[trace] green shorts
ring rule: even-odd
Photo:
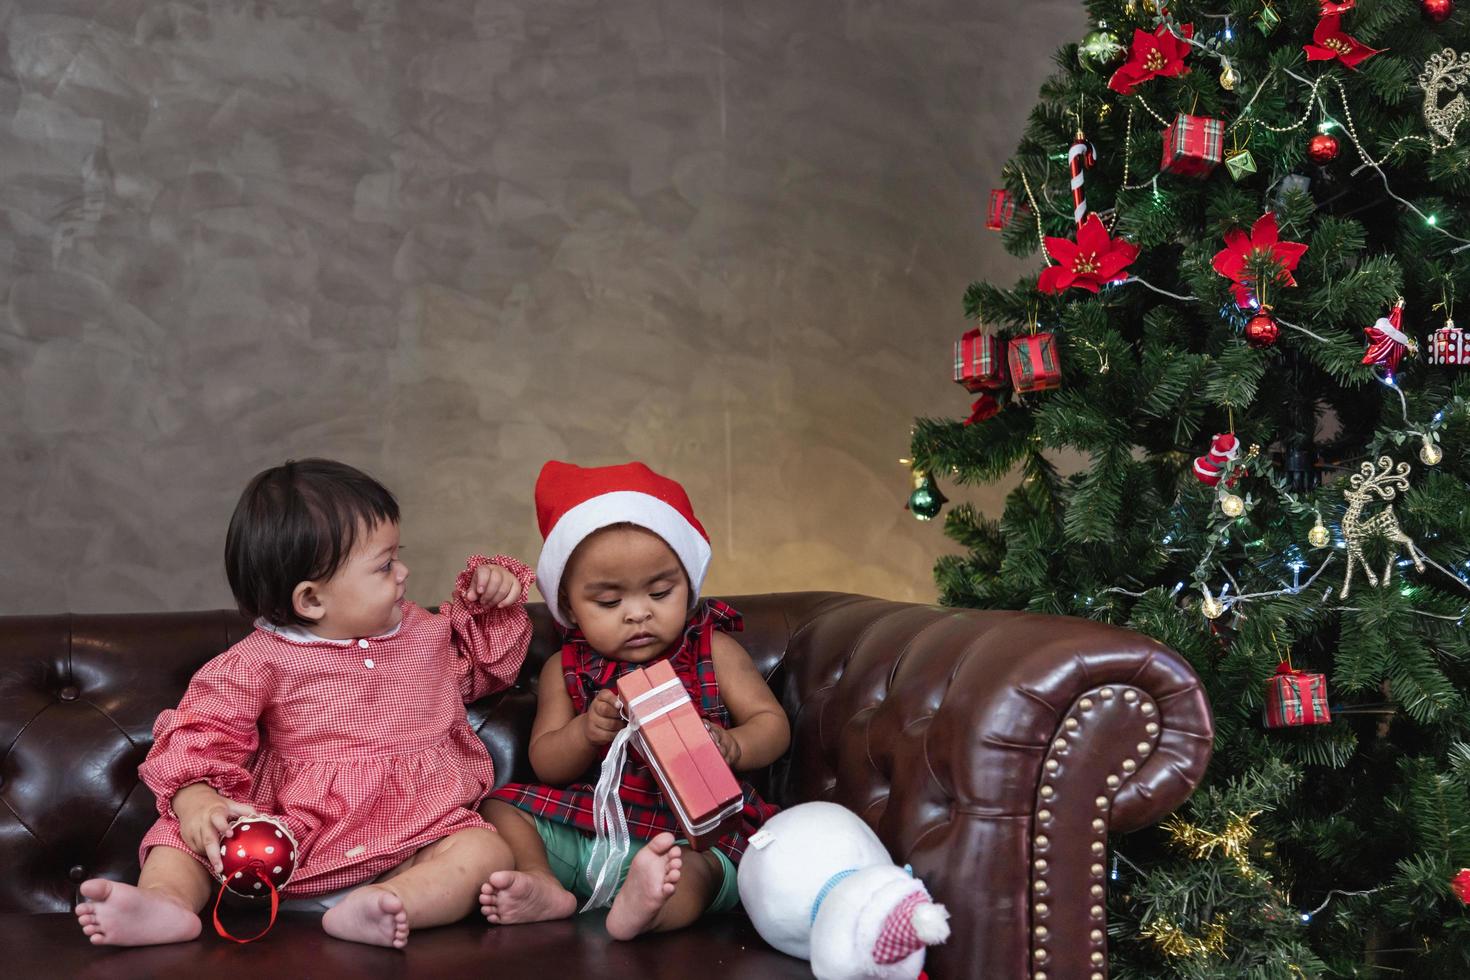
[[[591,893],[586,874],[595,842],[593,838],[568,825],[529,814],[545,848],[551,870],[561,884],[575,895],[580,902],[586,902]],[[707,911],[726,913],[739,905],[736,868],[725,854],[713,848],[709,853],[716,857],[722,872],[722,882]],[[635,840],[618,873],[617,886],[621,888],[633,857],[648,842]],[[676,842],[686,848],[688,841],[681,839]]]

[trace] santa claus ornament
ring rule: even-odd
[[[220,852],[222,871],[219,876],[221,888],[214,907],[214,926],[221,937],[240,943],[251,942],[263,937],[273,925],[279,908],[279,894],[289,881],[296,865],[297,844],[284,822],[269,816],[256,815],[233,819],[221,839]],[[242,939],[231,935],[221,922],[219,909],[226,890],[238,896],[253,899],[269,898],[271,905],[270,920],[262,931],[254,936]]]
[[[1387,317],[1380,317],[1375,324],[1364,329],[1369,345],[1362,359],[1362,364],[1383,367],[1390,381],[1396,373],[1401,359],[1406,352],[1415,356],[1418,352],[1417,343],[1402,330],[1402,320],[1405,301],[1400,296]]]
[[[1238,438],[1232,433],[1216,434],[1212,440],[1210,449],[1205,455],[1194,458],[1193,471],[1198,480],[1208,486],[1214,487],[1218,485],[1227,468],[1239,458],[1241,450]],[[1226,486],[1233,486],[1234,479],[1233,475],[1226,479]]]

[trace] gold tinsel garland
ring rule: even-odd
[[[1235,862],[1242,876],[1252,881],[1265,877],[1250,863],[1247,849],[1256,832],[1252,822],[1262,811],[1255,811],[1243,816],[1232,813],[1223,831],[1217,834],[1206,830],[1195,824],[1188,823],[1176,817],[1172,817],[1162,825],[1174,844],[1186,850],[1197,859],[1204,859],[1217,851]]]
[[[1140,930],[1140,935],[1150,940],[1163,955],[1172,958],[1216,956],[1223,957],[1225,953],[1226,919],[1218,913],[1212,923],[1205,927],[1203,935],[1199,937],[1190,936],[1174,923],[1163,917],[1156,918]]]

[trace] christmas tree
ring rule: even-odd
[[[974,328],[955,344],[955,377],[975,396],[967,418],[918,420],[911,443],[916,517],[936,515],[943,486],[1021,478],[998,519],[961,505],[944,515],[945,532],[969,552],[939,560],[936,575],[945,604],[1081,616],[1134,628],[1188,657],[1208,689],[1218,722],[1214,762],[1189,807],[1162,826],[1112,841],[1109,922],[1113,977],[1470,976],[1470,679],[1470,349],[1452,322],[1457,301],[1470,307],[1470,114],[1470,17],[1450,0],[1224,0],[1173,4],[1114,0],[1086,4],[1097,29],[1064,49],[992,198],[990,220],[1014,255],[1037,257],[1039,270],[1011,287],[975,282],[963,298]],[[1076,473],[1058,469],[1059,449],[1084,459]]]

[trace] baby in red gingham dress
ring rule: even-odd
[[[93,944],[144,945],[193,940],[220,869],[219,841],[231,817],[264,813],[284,820],[298,844],[295,871],[283,893],[288,897],[322,896],[350,889],[323,917],[324,931],[343,940],[404,947],[411,928],[451,923],[473,910],[485,878],[514,864],[508,845],[476,809],[495,783],[491,758],[467,722],[464,704],[512,685],[527,654],[531,630],[524,603],[534,575],[513,557],[471,558],[451,600],[434,615],[403,599],[408,570],[399,557],[399,507],[390,492],[366,475],[339,462],[306,459],[270,469],[253,478],[236,507],[226,538],[226,564],[230,585],[241,610],[256,617],[254,632],[199,668],[178,707],[161,713],[140,776],[156,796],[160,817],[140,845],[141,875],[136,886],[99,878],[83,882],[76,917]]]

